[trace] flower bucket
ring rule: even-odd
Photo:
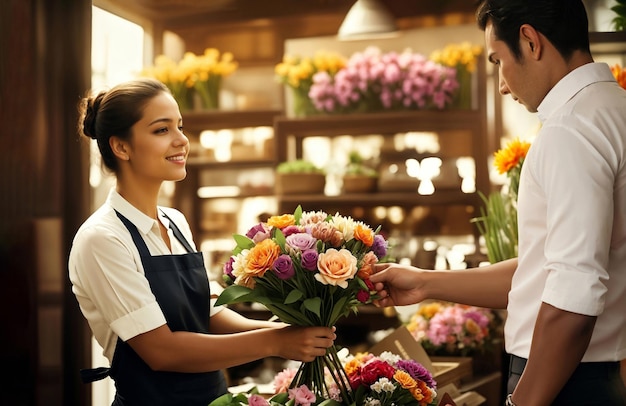
[[[276,193],[280,195],[297,194],[323,194],[324,192],[326,176],[320,173],[276,173]]]
[[[342,193],[371,193],[376,191],[378,181],[378,177],[363,175],[344,175],[343,178]]]
[[[292,87],[293,103],[293,112],[296,117],[304,117],[314,115],[318,113],[318,111],[313,104],[312,100],[308,96],[309,87]]]

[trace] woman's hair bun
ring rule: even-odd
[[[83,119],[82,132],[88,137],[93,139],[97,139],[96,124],[97,115],[102,101],[107,92],[101,92],[95,97],[88,97],[83,100]]]

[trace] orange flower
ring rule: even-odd
[[[278,216],[271,216],[267,221],[267,225],[275,227],[280,229],[284,228],[288,226],[295,225],[295,218],[293,214],[285,214]]]
[[[617,64],[613,66],[612,65],[611,70],[615,78],[619,84],[622,88],[626,89],[626,69],[624,69],[619,65]]]
[[[265,239],[251,249],[248,255],[248,261],[245,269],[245,273],[248,278],[255,277],[263,277],[266,271],[271,268],[271,267],[280,254],[280,247],[272,239]]]
[[[372,265],[378,262],[378,258],[376,256],[373,252],[369,251],[365,255],[362,260],[361,266],[356,274],[362,279],[369,279],[370,276],[373,270]]]
[[[500,174],[506,173],[523,161],[526,156],[531,144],[520,140],[517,138],[507,144],[506,148],[501,149],[494,153],[494,163]]]
[[[411,376],[411,375],[406,372],[402,370],[398,370],[394,373],[393,377],[403,388],[411,390],[412,389],[417,387],[417,383]],[[416,400],[420,400],[422,399],[418,399]]]
[[[369,247],[373,245],[374,239],[374,234],[370,227],[362,223],[358,223],[354,230],[354,238]]]

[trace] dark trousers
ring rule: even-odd
[[[620,362],[591,362],[589,363],[580,363],[553,403],[554,406],[626,406],[626,389],[620,375]],[[507,388],[509,393],[513,392],[526,365],[526,359],[511,355]]]

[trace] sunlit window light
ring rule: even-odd
[[[227,197],[235,197],[240,195],[240,188],[237,186],[205,186],[199,188],[197,192],[198,197],[202,198]]]

